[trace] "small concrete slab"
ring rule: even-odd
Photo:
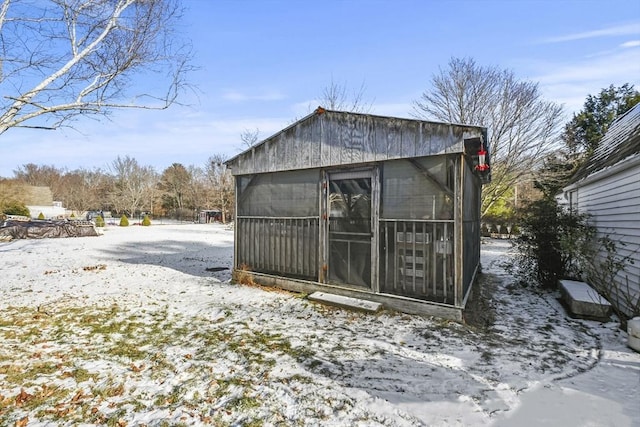
[[[321,292],[315,292],[307,296],[309,300],[323,303],[344,308],[361,310],[369,312],[377,312],[382,308],[382,304],[375,302],[349,297]]]
[[[559,285],[563,300],[571,313],[576,316],[589,319],[602,320],[608,320],[612,312],[611,304],[585,282],[569,280],[560,280]]]

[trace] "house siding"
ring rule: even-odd
[[[592,224],[596,226],[600,236],[608,236],[617,243],[617,254],[622,257],[628,257],[634,264],[628,263],[625,268],[617,276],[616,284],[626,290],[628,285],[632,295],[640,296],[640,156],[636,156],[636,166],[626,168],[616,173],[602,173],[603,179],[597,179],[597,175],[582,185],[577,185],[570,189],[568,194],[573,208],[590,215]],[[616,302],[625,313],[629,314],[629,308],[620,300]],[[606,256],[603,251],[600,256]]]

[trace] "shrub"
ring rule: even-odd
[[[40,212],[37,219],[42,220],[46,219],[45,218],[44,214],[41,212]]]
[[[580,268],[576,261],[580,256],[585,244],[593,238],[595,229],[587,224],[587,216],[565,210],[559,206],[554,198],[546,197],[529,204],[523,211],[520,224],[522,233],[516,242],[519,252],[512,267],[523,283],[537,283],[546,288],[556,289],[559,278],[577,278],[580,274]]]
[[[11,201],[4,205],[2,210],[4,214],[9,215],[25,216],[30,217],[30,212],[28,208],[23,203],[15,201]]]
[[[70,219],[74,219],[76,218],[75,213],[72,212],[70,216]]]
[[[640,295],[635,292],[630,285],[628,276],[624,272],[625,267],[634,264],[631,255],[623,256],[617,248],[626,244],[621,241],[616,242],[607,235],[596,237],[594,232],[593,238],[583,246],[579,254],[578,264],[582,273],[582,279],[586,281],[611,303],[614,311],[625,326],[626,320],[640,315]]]
[[[105,227],[105,222],[102,216],[98,215],[95,220],[95,223],[96,227]]]
[[[143,226],[150,226],[151,224],[151,223],[150,219],[148,215],[145,215],[141,224]]]
[[[589,216],[566,210],[559,206],[554,198],[546,198],[530,203],[522,217],[523,232],[516,242],[518,253],[510,269],[518,278],[521,283],[531,283],[538,284],[545,288],[555,289],[560,279],[573,279],[587,282],[612,304],[613,309],[623,323],[625,319],[640,315],[640,296],[634,292],[624,274],[625,266],[633,264],[633,260],[628,256],[621,255],[617,245],[624,246],[624,242],[615,242],[608,236],[598,235],[597,228],[589,223]]]
[[[129,222],[128,219],[124,213],[121,217],[119,225],[122,227],[124,227],[129,226]]]

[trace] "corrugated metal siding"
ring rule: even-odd
[[[322,111],[310,115],[227,162],[234,175],[239,175],[321,167],[329,167],[395,159],[427,156],[448,153],[464,152],[464,139],[483,136],[484,129],[479,127],[429,122],[416,120],[331,111]]]
[[[623,243],[617,247],[620,256],[630,256],[634,263],[633,265],[628,265],[618,278],[620,286],[626,288],[628,279],[630,290],[640,296],[640,171],[637,167],[627,169],[617,174],[612,174],[600,180],[590,182],[573,190],[572,200],[579,211],[590,214],[594,223],[602,235],[607,235],[614,240]]]

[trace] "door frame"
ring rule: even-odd
[[[324,283],[329,283],[329,235],[330,205],[329,199],[330,191],[329,181],[353,178],[369,178],[371,183],[371,259],[370,263],[371,267],[370,290],[375,293],[379,293],[379,267],[378,263],[379,255],[379,224],[380,200],[380,169],[377,164],[365,167],[344,168],[336,169],[322,170],[321,178],[320,207],[321,211],[320,232],[320,255],[319,282]]]

